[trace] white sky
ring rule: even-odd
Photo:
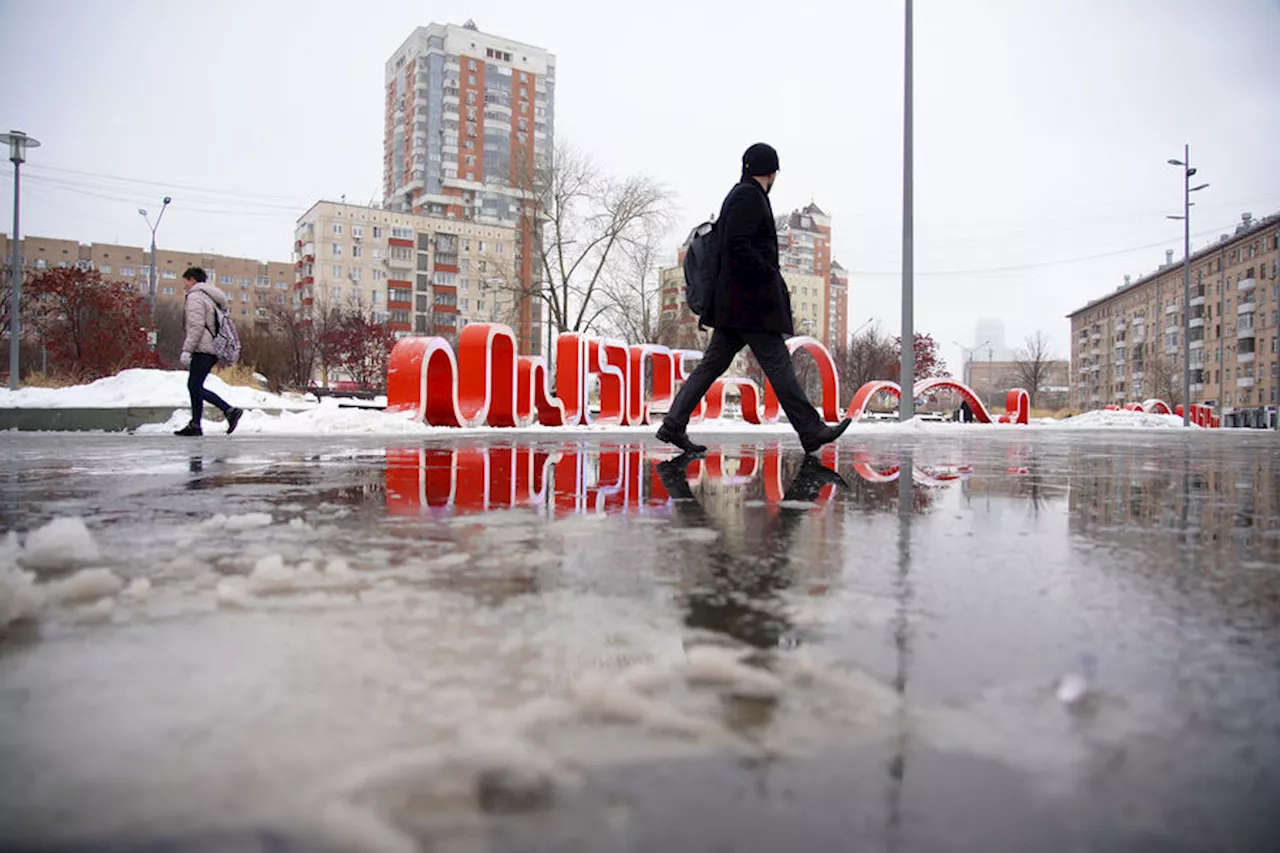
[[[545,47],[557,55],[556,133],[618,173],[649,172],[676,190],[684,213],[671,243],[717,207],[736,176],[741,149],[760,139],[779,148],[783,170],[772,197],[778,214],[814,200],[834,218],[835,257],[851,272],[850,329],[872,316],[895,334],[899,326],[902,130],[902,3],[891,0],[567,2],[244,2],[67,2],[63,0],[0,0],[0,123],[42,140],[24,171],[23,233],[144,245],[150,234],[135,209],[174,197],[160,231],[161,246],[288,261],[294,220],[318,197],[365,203],[381,194],[384,62],[417,24],[474,20],[483,30]],[[1161,263],[1166,247],[1181,253],[1181,225],[1163,217],[1181,210],[1181,175],[1165,162],[1190,142],[1199,180],[1211,182],[1192,214],[1196,245],[1232,227],[1243,210],[1260,217],[1280,209],[1280,0],[916,0],[916,322],[937,338],[954,369],[981,316],[1003,317],[1011,347],[1039,328],[1066,354],[1069,311]],[[0,169],[0,227],[10,232],[11,173]]]

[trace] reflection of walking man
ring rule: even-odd
[[[686,452],[704,452],[706,447],[691,442],[686,433],[690,416],[716,379],[723,375],[743,346],[750,347],[778,397],[781,406],[807,454],[838,438],[850,424],[849,418],[835,426],[827,426],[807,398],[797,379],[785,338],[794,334],[790,296],[780,271],[776,226],[768,195],[779,171],[778,155],[772,147],[758,142],[743,153],[741,181],[725,197],[717,223],[720,262],[718,280],[699,321],[715,330],[704,356],[675,398],[656,436]]]
[[[758,559],[748,562],[717,544],[706,550],[710,582],[687,597],[685,622],[689,627],[715,631],[757,648],[776,647],[793,628],[776,596],[792,584],[790,561],[792,540],[808,509],[792,506],[780,507],[776,525],[764,531]],[[695,498],[688,483],[687,472],[693,456],[684,454],[655,466],[664,486],[673,501],[673,521],[679,526],[714,528],[716,524]],[[838,474],[811,456],[807,456],[784,496],[784,502],[810,502],[816,499],[824,485],[848,486]]]

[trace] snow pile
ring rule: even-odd
[[[235,532],[245,531],[270,526],[273,520],[271,515],[266,513],[250,513],[248,514],[228,516],[221,514],[215,515],[200,524],[201,528],[224,530]]]
[[[219,581],[216,592],[219,602],[224,605],[250,607],[256,597],[283,595],[302,592],[324,592],[351,591],[366,586],[366,579],[353,571],[343,558],[331,558],[321,570],[309,559],[294,566],[287,566],[281,554],[273,553],[259,559],[248,576],[231,576]]]
[[[0,632],[13,623],[38,617],[46,605],[76,605],[112,598],[124,588],[124,583],[117,575],[105,568],[83,568],[69,577],[44,583],[38,583],[35,572],[68,570],[100,558],[101,551],[81,518],[60,518],[27,534],[23,543],[13,531],[0,543]]]
[[[131,369],[87,384],[63,388],[22,388],[15,392],[8,389],[0,389],[0,408],[66,408],[189,407],[190,399],[187,387],[187,372],[152,369]],[[228,385],[216,376],[210,374],[204,386],[235,406],[246,409],[261,408],[304,408],[309,404],[245,387]]]
[[[8,565],[0,565],[0,634],[11,624],[26,619],[31,619],[37,616],[44,603],[44,593],[35,583],[33,574]]]
[[[55,570],[66,569],[99,559],[101,555],[100,549],[81,518],[57,518],[47,525],[28,534],[19,559],[26,568],[37,570]]]
[[[1087,412],[1078,416],[1059,421],[1054,424],[1056,428],[1079,429],[1162,429],[1183,428],[1182,417],[1174,415],[1163,415],[1121,410],[1113,411],[1100,410]]]

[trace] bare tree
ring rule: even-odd
[[[1042,331],[1037,331],[1034,335],[1027,337],[1023,347],[1016,353],[1014,366],[1016,378],[1028,392],[1031,406],[1036,406],[1040,392],[1047,383],[1051,373],[1053,363],[1056,359],[1051,350],[1049,339]]]
[[[625,340],[631,343],[654,343],[669,337],[669,328],[677,324],[677,315],[673,312],[662,313],[660,267],[663,254],[663,238],[667,230],[662,222],[646,221],[638,228],[636,237],[622,245],[620,262],[608,270],[602,291],[602,301],[608,307],[603,319]]]
[[[899,374],[899,360],[898,349],[892,337],[880,330],[878,324],[873,324],[864,331],[851,339],[842,360],[844,369],[841,382],[850,398],[861,387],[868,382],[880,380],[896,380]]]
[[[152,312],[152,321],[156,334],[156,352],[162,364],[172,366],[178,364],[181,350],[185,337],[185,304],[165,301],[156,304]]]
[[[647,176],[635,175],[620,179],[605,174],[590,158],[565,144],[559,144],[551,159],[527,165],[519,185],[536,204],[541,236],[534,239],[535,267],[533,285],[525,285],[511,269],[500,279],[521,298],[533,298],[543,302],[550,327],[557,332],[590,332],[612,306],[602,293],[620,264],[626,265],[625,250],[643,242],[651,229],[662,233],[671,222],[673,197],[668,189]]]
[[[1148,384],[1155,397],[1166,402],[1172,407],[1182,402],[1182,375],[1180,365],[1176,357],[1167,357],[1157,352],[1147,360],[1146,374],[1149,380]]]

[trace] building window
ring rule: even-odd
[[[258,276],[257,279],[257,286],[267,288],[265,287],[270,287],[270,280],[268,276]]]
[[[357,258],[362,257],[362,247],[357,245],[352,247],[352,257]]]
[[[242,300],[241,298],[242,303],[248,303],[250,300],[250,294],[246,292],[247,293],[242,293]]]
[[[166,280],[176,280],[177,276],[176,271],[172,270],[165,270],[162,274],[162,278]]]
[[[414,231],[411,227],[394,226],[391,230],[391,235],[392,239],[411,240],[414,238]]]
[[[363,276],[363,268],[355,266],[350,268],[350,276],[353,281],[361,281]]]
[[[383,234],[383,229],[375,225],[372,230],[372,235],[374,239],[378,239],[382,238]]]
[[[99,266],[99,271],[103,274],[111,274],[112,270],[111,266],[107,264],[103,264]]]
[[[286,281],[278,280],[274,284],[275,289],[288,289],[288,285]]]
[[[120,269],[120,275],[127,277],[132,277],[136,274],[134,268],[130,266],[125,266]],[[37,269],[44,269],[46,265],[45,259],[39,259],[37,262]]]
[[[249,278],[241,278],[239,281],[241,287],[246,287],[244,288],[250,287],[252,283]]]
[[[332,233],[335,235],[342,235],[343,231],[343,226],[339,223],[334,223],[332,226]]]
[[[331,252],[332,256],[337,257],[341,257],[343,254],[342,248],[342,244],[337,243],[333,243]]]
[[[175,295],[175,286],[166,286],[162,288],[162,293],[165,295]]]
[[[341,265],[332,265],[331,269],[331,273],[332,277],[337,278],[341,278],[343,269]]]
[[[363,226],[353,226],[352,230],[352,234],[353,238],[358,240],[363,238]]]

